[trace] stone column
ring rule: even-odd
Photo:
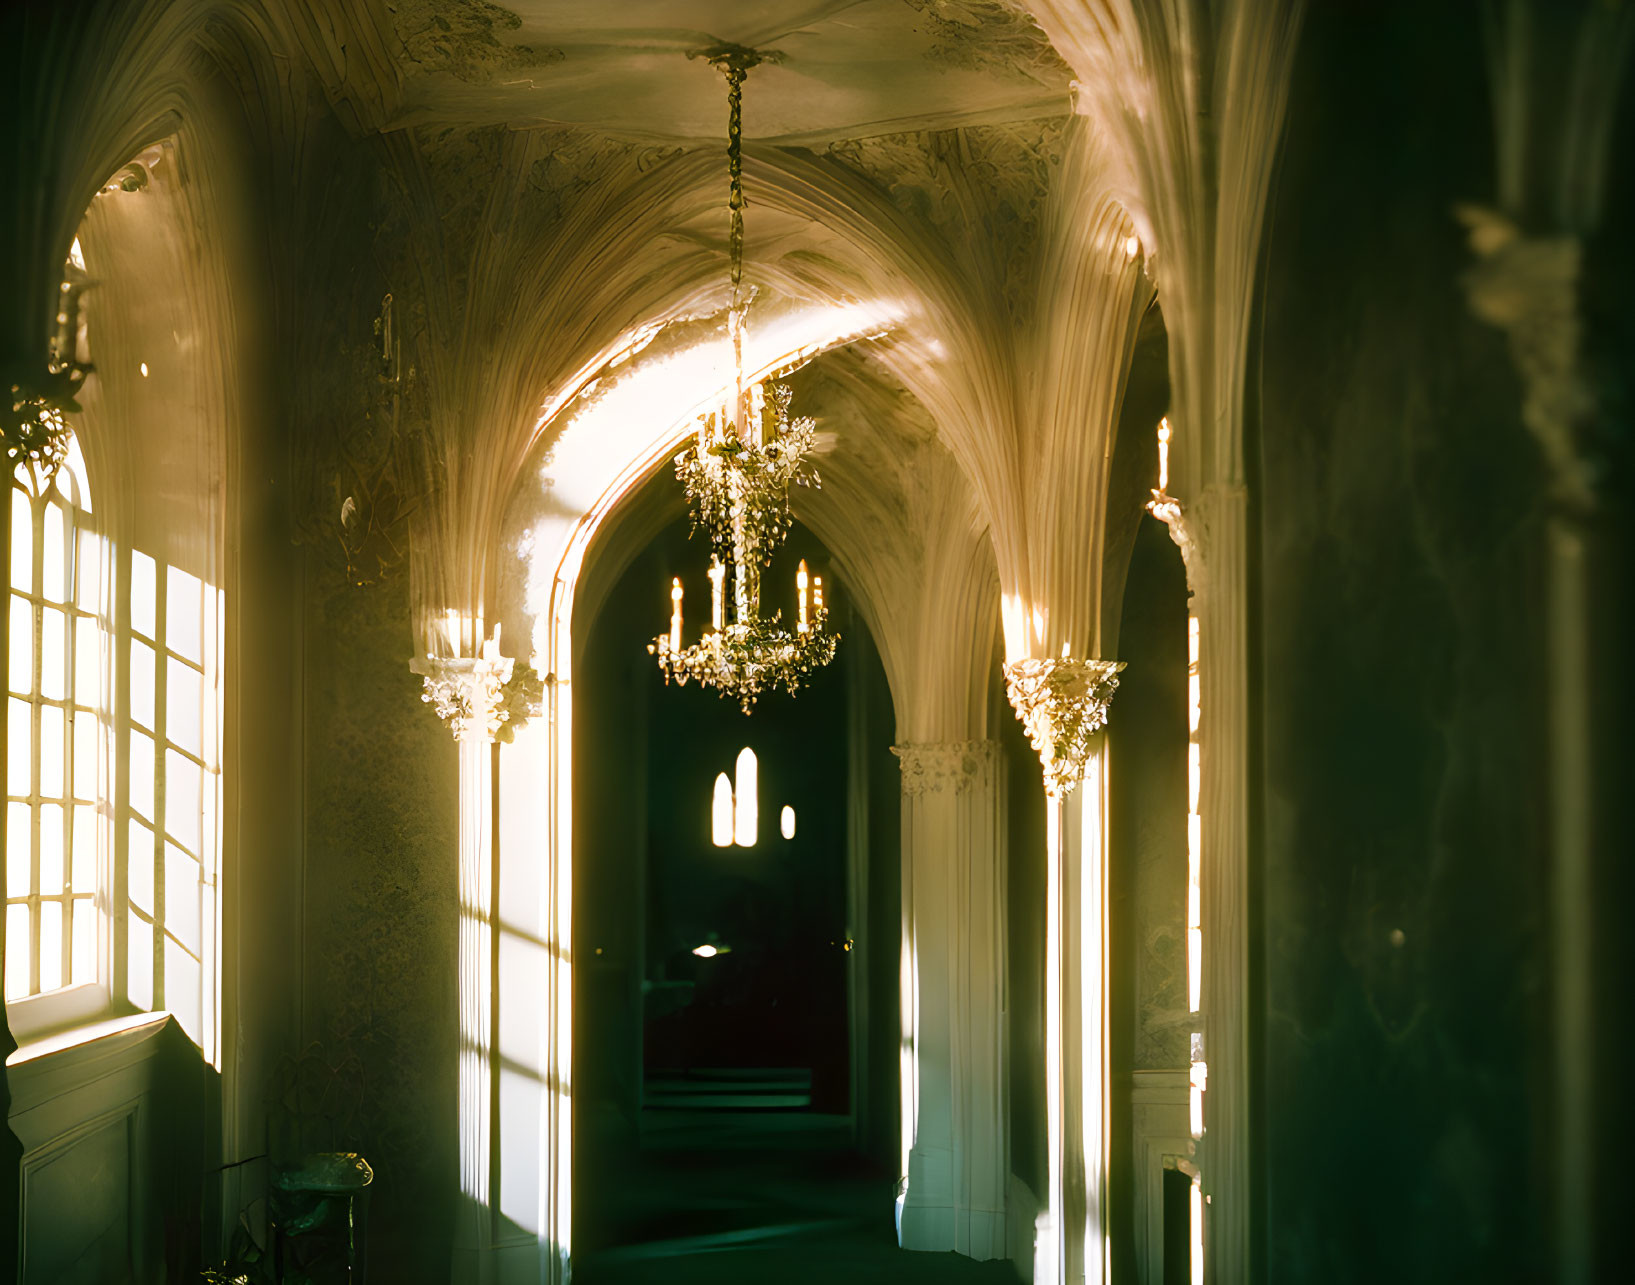
[[[1598,1139],[1605,1127],[1596,1118],[1596,1063],[1611,1061],[1597,1045],[1608,1038],[1597,1018],[1598,945],[1613,923],[1596,892],[1597,744],[1612,744],[1606,730],[1617,687],[1597,671],[1597,642],[1616,635],[1619,526],[1608,514],[1601,489],[1609,466],[1595,439],[1610,440],[1598,394],[1605,382],[1584,355],[1587,325],[1580,300],[1584,239],[1567,233],[1532,237],[1499,211],[1467,207],[1460,212],[1470,229],[1475,261],[1463,278],[1473,314],[1504,332],[1523,388],[1522,421],[1538,443],[1546,471],[1543,628],[1546,664],[1552,1016],[1555,1262],[1563,1285],[1586,1285],[1597,1276],[1597,1258],[1607,1259],[1608,1219],[1596,1199],[1596,1178],[1607,1166]]]
[[[1005,1014],[1006,899],[1002,853],[1003,803],[1002,761],[995,741],[912,743],[893,747],[902,767],[903,1116],[905,1172],[897,1201],[899,1244],[905,1249],[958,1252],[978,1260],[1005,1256],[1005,1196],[1008,1167]]]
[[[513,660],[500,656],[491,641],[478,657],[427,657],[411,667],[423,677],[423,696],[453,733],[459,748],[459,855],[458,996],[460,1036],[457,1071],[460,1193],[454,1243],[456,1278],[480,1283],[493,1279],[493,1220],[491,1178],[494,1162],[493,1134],[494,964],[493,740],[507,717],[504,707],[505,686],[512,674]]]
[[[1040,757],[1049,804],[1045,981],[1047,1145],[1049,1178],[1046,1207],[1035,1237],[1034,1285],[1074,1285],[1106,1281],[1107,1057],[1106,1006],[1106,801],[1102,729],[1122,662],[1064,659],[1008,661],[1004,667],[1008,696]]]

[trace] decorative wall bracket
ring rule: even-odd
[[[987,740],[948,742],[909,743],[891,747],[891,751],[900,761],[903,795],[910,796],[947,792],[958,794],[970,788],[984,768],[995,756],[997,743]]]
[[[9,475],[25,463],[49,479],[67,458],[72,431],[66,415],[80,409],[76,394],[91,368],[87,365],[70,363],[53,366],[43,375],[32,378],[18,375],[3,379],[5,394],[0,396],[0,440],[3,444]]]
[[[422,472],[424,405],[413,364],[402,361],[400,324],[395,320],[393,295],[384,295],[367,344],[345,339],[334,354],[335,369],[347,375],[346,392],[326,400],[311,440],[296,460],[309,501],[297,524],[297,543],[311,545],[333,562],[347,584],[361,589],[386,579],[408,556],[408,525],[435,482]]]
[[[1117,674],[1125,667],[1122,661],[1055,659],[1029,659],[1007,662],[1003,666],[1008,697],[1041,760],[1046,793],[1056,799],[1072,791],[1082,779],[1094,735],[1106,724],[1111,700],[1118,684]]]

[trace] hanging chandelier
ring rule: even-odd
[[[700,416],[697,438],[674,459],[676,473],[685,490],[694,530],[707,532],[711,545],[711,626],[699,641],[683,647],[681,578],[672,580],[670,630],[648,644],[668,682],[694,680],[738,701],[747,715],[763,691],[781,688],[793,694],[812,673],[832,661],[839,636],[827,632],[821,577],[810,575],[803,559],[796,576],[798,615],[794,631],[782,627],[781,612],[764,619],[760,613],[761,573],[791,531],[790,486],[819,484],[809,458],[815,426],[811,418],[790,418],[791,391],[781,384],[744,384],[743,341],[748,300],[743,289],[742,86],[749,69],[763,59],[757,52],[729,45],[703,55],[723,72],[728,82],[731,300],[728,317],[735,376],[730,399],[715,411]]]

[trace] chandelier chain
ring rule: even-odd
[[[808,458],[816,425],[807,417],[789,417],[790,389],[776,384],[745,386],[743,344],[748,301],[743,290],[744,194],[742,167],[742,92],[748,69],[776,55],[734,45],[698,53],[723,72],[728,84],[729,240],[731,297],[728,322],[735,371],[731,399],[714,412],[701,416],[697,438],[674,459],[676,472],[685,489],[694,529],[707,531],[712,548],[710,626],[699,643],[683,643],[683,587],[678,577],[671,584],[671,629],[648,644],[667,680],[683,684],[691,679],[734,698],[747,714],[763,692],[779,687],[793,694],[819,669],[831,662],[839,636],[827,632],[821,576],[811,575],[802,560],[797,577],[799,614],[793,630],[783,626],[781,611],[763,619],[760,608],[761,574],[791,530],[790,485],[818,485]]]

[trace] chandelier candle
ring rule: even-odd
[[[796,579],[799,599],[799,610],[798,631],[804,635],[808,630],[808,571],[806,562],[803,558],[799,565]]]
[[[713,558],[708,574],[712,585],[712,630],[718,634],[724,626],[724,581],[726,569],[718,558]]]

